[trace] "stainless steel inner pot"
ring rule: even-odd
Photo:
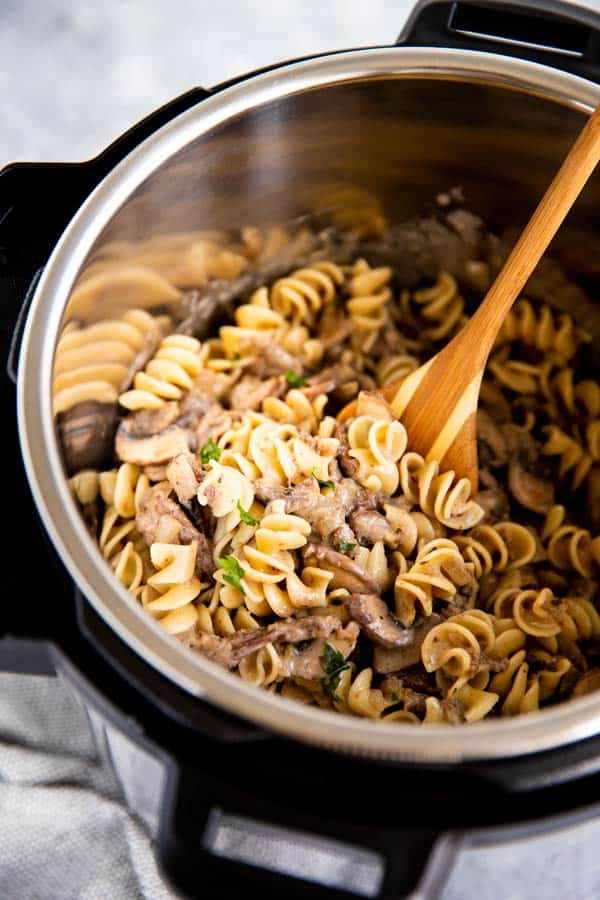
[[[312,209],[325,196],[342,188],[367,191],[378,198],[390,222],[416,212],[438,192],[462,184],[470,207],[496,226],[524,223],[591,108],[600,101],[600,86],[537,64],[475,51],[396,48],[351,51],[284,66],[227,88],[170,122],[123,160],[95,190],[69,225],[46,267],[34,298],[23,340],[19,367],[18,408],[20,435],[29,479],[45,526],[72,576],[101,617],[145,660],[185,690],[269,728],[307,742],[359,754],[420,761],[450,761],[504,757],[544,750],[580,740],[600,731],[600,694],[591,695],[536,713],[467,728],[375,723],[293,703],[255,688],[180,645],[155,622],[117,582],[86,531],[67,485],[52,415],[50,390],[54,351],[71,288],[87,260],[111,240],[133,240],[185,230],[285,222]],[[569,220],[579,247],[596,245],[600,175],[594,176]]]

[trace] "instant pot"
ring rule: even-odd
[[[29,674],[55,674],[67,683],[87,714],[101,753],[112,763],[127,802],[155,835],[157,858],[175,889],[189,897],[239,897],[255,890],[267,895],[308,898],[439,896],[456,854],[464,844],[491,844],[583,821],[600,812],[600,692],[529,715],[469,727],[385,725],[296,704],[250,686],[174,641],[117,583],[87,533],[68,487],[54,424],[50,391],[54,351],[73,284],[86,264],[110,242],[133,241],[180,231],[296,221],[339,186],[377,198],[388,221],[401,221],[452,185],[462,184],[469,206],[497,228],[525,223],[600,94],[600,15],[561,3],[461,2],[423,0],[395,45],[332,53],[277,65],[209,89],[195,88],[153,113],[90,162],[71,164],[12,164],[0,173],[0,277],[7,376],[1,384],[6,431],[4,597],[0,645],[0,669]],[[591,295],[598,278],[600,176],[593,177],[560,235],[566,259],[577,260]],[[597,335],[596,308],[589,307],[585,322]]]

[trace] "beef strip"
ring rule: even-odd
[[[374,658],[373,662],[375,671],[381,674],[389,674],[400,671],[421,662],[421,646],[426,636],[433,627],[441,622],[441,617],[434,613],[422,625],[406,628],[406,642],[404,646],[391,648],[376,647],[374,651]]]
[[[171,485],[163,482],[153,487],[145,494],[140,503],[136,516],[136,527],[148,545],[154,543],[157,538],[161,517],[170,516],[180,524],[178,539],[183,544],[197,543],[196,572],[201,579],[203,575],[211,575],[216,568],[214,563],[211,544],[204,534],[199,531],[192,523],[184,511],[170,495],[171,491]]]
[[[300,619],[291,618],[283,619],[266,626],[252,630],[240,630],[229,636],[223,638],[213,634],[196,633],[189,638],[190,646],[198,649],[215,662],[228,669],[235,668],[242,659],[269,643],[283,643],[296,644],[318,638],[327,638],[340,629],[340,619],[336,616],[310,616]]]
[[[426,707],[425,702],[427,698],[427,694],[421,693],[405,685],[403,679],[396,676],[389,676],[381,682],[380,688],[386,697],[392,696],[392,703],[401,703],[404,710],[420,715],[424,715],[426,711]]]
[[[288,371],[301,372],[303,367],[301,359],[274,342],[270,341],[260,348],[260,352],[254,361],[248,365],[247,372],[261,379],[265,379],[274,376],[282,376]]]
[[[196,497],[200,483],[203,479],[205,474],[195,455],[191,453],[182,453],[172,459],[166,468],[166,477],[176,494],[179,501],[185,503]]]
[[[380,239],[362,243],[361,251],[374,266],[388,265],[394,268],[400,285],[414,288],[424,277],[435,279],[442,270],[450,272],[460,280],[469,281],[468,264],[481,257],[484,247],[483,223],[479,218],[464,210],[453,210],[448,213],[440,213],[412,219],[390,227]]]
[[[351,478],[355,478],[359,471],[360,465],[357,459],[349,455],[350,448],[347,437],[347,428],[344,424],[337,423],[334,433],[334,436],[339,442],[337,457],[340,466],[345,475]]]
[[[373,507],[377,501],[377,495],[359,485],[351,479],[343,478],[335,483],[335,492],[322,496],[317,480],[311,477],[291,487],[283,487],[266,479],[258,479],[254,485],[256,497],[263,503],[282,498],[285,502],[286,512],[300,516],[309,522],[316,536],[324,541],[346,525],[346,519],[350,512],[358,506]]]
[[[313,262],[325,259],[341,263],[349,262],[357,251],[358,239],[356,235],[340,233],[332,228],[325,228],[315,233],[303,228],[275,253],[267,259],[259,258],[253,271],[246,272],[232,280],[214,279],[200,289],[186,292],[181,299],[176,318],[182,318],[177,330],[181,333],[194,335],[202,339],[212,333],[216,325],[232,316],[236,305],[259,287],[289,273],[292,269],[308,266]]]
[[[313,398],[322,393],[339,400],[346,400],[355,394],[358,389],[358,384],[355,370],[344,364],[338,364],[323,369],[309,379],[302,390],[309,398]]]
[[[402,625],[394,616],[383,599],[377,594],[365,594],[355,593],[345,598],[344,603],[352,619],[359,624],[366,635],[376,644],[385,648],[401,648],[413,643],[414,639],[413,630]]]
[[[245,410],[258,410],[263,400],[270,396],[281,397],[285,390],[285,382],[278,377],[271,377],[264,380],[252,374],[245,374],[231,390],[230,395],[230,404],[234,409]]]
[[[216,441],[231,427],[233,423],[241,418],[241,413],[234,410],[226,410],[218,403],[213,403],[196,426],[194,441],[196,449],[200,449],[210,439]]]
[[[307,642],[290,644],[281,657],[280,668],[281,677],[296,677],[308,680],[315,680],[323,677],[324,673],[320,660],[324,652],[325,643],[328,643],[346,659],[350,656],[356,644],[359,633],[359,627],[351,621],[344,628],[340,627],[327,638],[316,638]]]

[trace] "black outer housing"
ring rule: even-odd
[[[437,897],[458,846],[466,842],[489,843],[581,821],[600,814],[600,736],[557,750],[501,761],[440,765],[361,760],[307,747],[267,732],[187,694],[138,657],[93,610],[73,584],[40,526],[22,467],[14,410],[14,388],[7,377],[1,382],[1,400],[7,424],[7,458],[16,461],[5,508],[12,510],[4,563],[5,602],[0,637],[0,670],[33,674],[62,674],[87,704],[136,743],[167,762],[168,774],[157,846],[159,861],[176,889],[188,897],[240,897],[255,889],[267,896],[342,898],[350,895],[213,856],[201,846],[206,822],[212,808],[372,848],[386,857],[386,873],[380,898],[402,897],[420,883],[424,896]],[[198,87],[172,101],[132,128],[93,161],[71,164],[14,164],[0,172],[0,298],[3,313],[0,338],[9,376],[14,382],[21,329],[38,275],[69,220],[97,184],[134,147],[176,115],[210,95]],[[600,28],[598,15],[562,3],[460,2],[426,0],[418,5],[398,41],[401,45],[458,47],[526,58],[600,81]],[[502,10],[505,24],[533,29],[560,47],[567,21],[580,27],[574,37],[585,49],[581,59],[515,45],[454,32],[448,26],[451,14],[479,24],[488,10]],[[21,565],[10,567],[21,555],[27,535],[27,558],[40,562],[38,580],[23,579]],[[399,811],[404,813],[405,827],[397,827]]]

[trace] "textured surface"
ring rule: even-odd
[[[12,900],[154,900],[175,900],[175,895],[164,885],[156,868],[149,837],[138,820],[125,811],[118,783],[108,765],[100,762],[85,713],[58,679],[0,675],[0,820],[3,834],[0,843],[0,897]],[[600,863],[596,848],[600,835],[600,824],[591,824],[504,846],[463,850],[458,859],[440,900],[565,900],[596,900],[600,895]]]
[[[91,0],[1,0],[0,5],[0,165],[13,160],[75,160],[92,156],[135,120],[178,93],[195,85],[208,85],[279,59],[337,48],[392,42],[413,3],[404,0],[372,0],[365,2],[306,0],[302,3],[223,0],[216,4],[200,0],[108,0],[102,4]],[[0,676],[0,897],[15,900],[137,900],[162,900],[173,896],[162,884],[154,863],[149,839],[140,824],[124,811],[115,779],[97,760],[84,715],[57,681]],[[444,892],[444,900],[563,900],[564,896],[584,900],[600,897],[599,825],[593,825],[523,843],[497,848],[464,851]],[[588,5],[600,10],[600,0],[589,0]]]
[[[278,60],[347,47],[393,43],[413,3],[407,0],[372,0],[368,3],[308,0],[302,3],[223,0],[216,4],[205,0],[134,0],[99,2],[91,0],[2,0],[0,7],[0,135],[0,165],[11,160],[76,160],[90,157],[140,117],[190,87],[210,85]]]

